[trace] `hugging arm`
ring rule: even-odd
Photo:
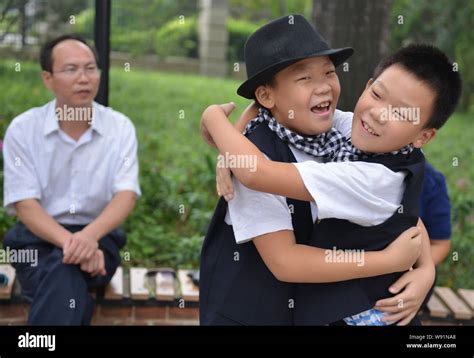
[[[271,161],[265,158],[264,154],[251,142],[244,136],[228,121],[227,116],[223,109],[217,105],[212,105],[205,110],[202,117],[201,126],[201,131],[203,136],[209,143],[211,139],[218,149],[221,154],[226,154],[234,156],[239,155],[255,156],[256,168],[244,167],[232,168],[232,172],[242,184],[251,189],[269,193],[299,200],[312,201],[313,199],[307,190],[299,173],[295,166],[290,163],[284,163]]]
[[[232,173],[230,169],[224,166],[219,165],[219,159],[216,165],[216,191],[219,196],[223,196],[225,200],[229,201],[233,198],[233,194],[234,190],[232,180]],[[252,102],[244,111],[234,126],[239,132],[243,133],[248,123],[258,115],[258,109],[256,103]]]
[[[308,283],[337,282],[351,279],[368,277],[407,270],[415,261],[419,255],[421,247],[421,239],[418,228],[410,228],[403,233],[391,244],[384,250],[363,253],[363,262],[333,262],[328,256],[331,250],[327,250],[306,245],[296,244],[293,231],[283,230],[259,236],[252,239],[260,255],[269,269],[278,280],[287,282]]]
[[[431,258],[428,235],[420,219],[418,228],[413,227],[404,232],[384,250],[364,253],[364,262],[362,266],[355,262],[330,262],[327,258],[327,251],[319,248],[296,244],[293,232],[288,230],[284,230],[259,236],[253,240],[260,255],[269,269],[279,281],[301,283],[311,283],[334,282],[380,275],[398,271],[406,271],[417,258],[414,269],[407,272],[390,287],[390,292],[396,296],[377,301],[375,308],[388,313],[381,319],[387,322],[397,322],[397,325],[406,325],[414,318],[429,291],[434,280],[434,266]]]
[[[420,227],[422,236],[421,245],[421,253],[419,258],[415,264],[414,269],[407,272],[389,288],[390,292],[396,296],[385,299],[379,300],[374,307],[389,314],[382,320],[392,322],[398,322],[397,325],[406,325],[414,318],[433,284],[435,277],[435,272],[434,263],[431,254],[429,237],[425,227],[420,219],[417,226]]]
[[[258,108],[256,103],[252,102],[244,111],[240,117],[235,125],[235,128],[241,132],[245,132],[244,131],[248,123],[253,119],[257,117],[258,113]]]

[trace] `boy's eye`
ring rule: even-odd
[[[372,94],[378,99],[382,98],[377,94],[379,93],[375,92],[375,90],[372,90]]]
[[[330,70],[332,71],[328,71],[326,74],[326,75],[330,75],[335,74],[335,70]]]
[[[309,76],[304,76],[299,78],[298,77],[298,81],[303,80],[308,80],[312,78]]]

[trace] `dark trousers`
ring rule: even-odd
[[[120,229],[116,229],[108,234],[99,241],[99,247],[104,253],[106,276],[98,275],[94,277],[80,269],[80,265],[68,264],[63,264],[63,253],[61,249],[37,237],[23,224],[19,221],[6,235],[4,241],[4,248],[33,250],[37,250],[37,263],[12,263],[16,270],[17,277],[22,287],[22,295],[31,305],[28,321],[29,325],[89,325],[92,318],[94,303],[88,289],[108,285],[120,262],[119,250],[124,246],[126,239],[124,231]],[[84,225],[62,225],[71,232],[81,231]]]

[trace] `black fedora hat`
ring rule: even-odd
[[[318,56],[328,56],[336,66],[342,63],[353,54],[353,49],[348,47],[337,49],[331,49],[328,44],[324,39],[308,21],[302,15],[290,15],[275,20],[267,24],[260,28],[247,39],[244,52],[247,74],[247,80],[238,88],[237,92],[239,95],[249,99],[255,98],[254,93],[257,87],[271,79],[275,74],[293,63],[306,58]]]

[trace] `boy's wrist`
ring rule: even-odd
[[[422,272],[423,270],[424,276],[428,280],[430,277],[434,283],[435,275],[436,277],[436,272],[434,264],[431,260],[431,262],[424,261],[424,262],[420,264],[415,266],[414,269],[420,272]]]
[[[389,253],[385,249],[378,251],[371,251],[365,252],[365,264],[366,262],[364,273],[362,277],[369,277],[392,273],[397,271],[396,264]]]
[[[378,251],[375,253],[379,254],[379,258],[383,268],[383,273],[381,274],[385,274],[392,273],[400,271],[400,270],[397,264],[398,264],[396,260],[394,260],[394,257],[388,250],[384,249],[385,250]]]

